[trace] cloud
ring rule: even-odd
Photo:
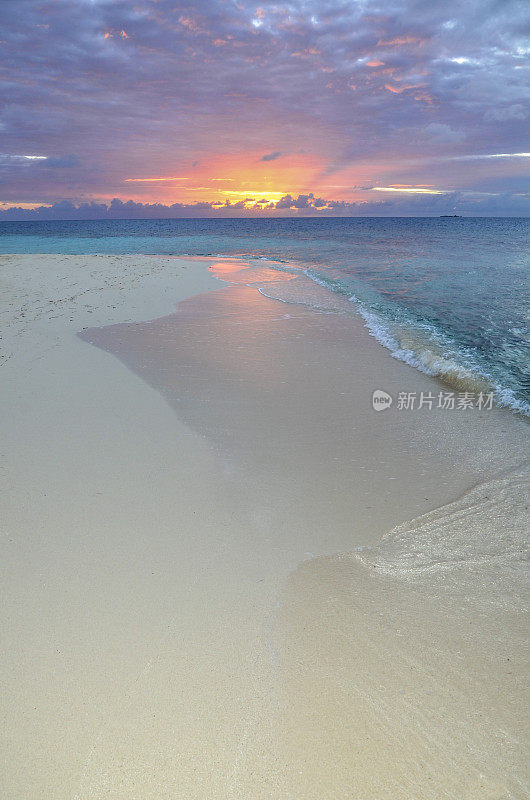
[[[28,166],[34,162],[43,161],[47,160],[47,156],[41,155],[0,153],[0,163],[13,165]]]
[[[530,158],[530,152],[520,152],[516,153],[500,153],[468,154],[453,157],[452,160],[464,161],[467,160],[478,160],[501,159],[526,159]]]
[[[279,216],[340,216],[430,216],[448,213],[455,213],[479,216],[530,216],[530,193],[520,192],[513,194],[486,191],[466,194],[461,192],[436,192],[419,195],[399,192],[387,198],[357,202],[318,198],[312,194],[286,195],[276,202],[270,202],[263,198],[251,207],[247,205],[249,197],[233,203],[229,201],[201,202],[187,204],[177,203],[172,204],[125,202],[116,197],[109,203],[74,203],[68,200],[59,201],[50,205],[33,208],[14,207],[6,208],[0,204],[0,221],[70,220],[149,219],[216,218]]]
[[[420,194],[437,195],[448,194],[449,192],[441,190],[421,187],[381,187],[377,186],[368,188],[365,190],[371,191],[390,192],[394,192],[412,194]]]
[[[528,109],[521,104],[514,104],[510,106],[494,108],[490,109],[485,113],[484,118],[487,121],[496,121],[507,122],[513,120],[524,120],[528,117],[529,113]]]
[[[463,140],[464,134],[460,131],[455,130],[448,125],[443,123],[431,123],[424,128],[424,133],[429,137],[440,143],[444,143],[459,142]]]
[[[80,160],[77,156],[73,155],[65,155],[63,156],[51,156],[41,163],[42,167],[43,166],[54,168],[70,168],[75,167],[80,165]]]
[[[149,183],[160,182],[166,182],[188,180],[189,178],[185,176],[168,176],[166,177],[150,177],[124,178],[124,182],[145,182]]]
[[[232,154],[250,152],[248,171],[258,158],[289,170],[287,153],[296,153],[302,144],[330,174],[350,167],[358,171],[347,183],[429,182],[433,157],[455,156],[461,141],[472,142],[475,153],[516,153],[526,150],[529,91],[523,35],[527,29],[527,8],[518,0],[445,0],[444,4],[419,0],[381,0],[372,8],[364,2],[335,0],[281,0],[250,6],[245,2],[221,3],[216,0],[156,0],[38,3],[33,0],[5,0],[0,4],[3,74],[2,109],[2,151],[12,154],[53,154],[41,168],[1,160],[2,199],[14,202],[56,201],[64,196],[67,175],[69,196],[96,199],[130,189],[137,201],[142,187],[123,183],[126,176],[175,175]],[[500,178],[507,197],[518,175],[505,161],[503,176],[497,175],[501,164],[467,164],[458,171],[459,185],[469,188],[490,169]],[[400,165],[415,159],[423,163],[422,174],[399,174]],[[279,181],[280,187],[293,194],[306,184]],[[82,154],[80,161],[56,152]],[[380,171],[392,163],[396,174]],[[257,29],[251,20],[263,21]]]
[[[425,40],[421,39],[420,37],[408,35],[398,36],[394,38],[386,41],[380,39],[377,43],[377,46],[382,47],[401,47],[409,45],[416,45],[420,46],[424,44]]]
[[[288,209],[292,208],[293,204],[293,199],[291,195],[286,195],[279,200],[275,205],[276,210]]]
[[[312,206],[313,194],[309,195],[299,195],[292,205],[298,210],[310,208]]]

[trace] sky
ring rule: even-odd
[[[90,217],[404,215],[457,214],[530,216],[530,12],[526,0],[297,0],[290,2],[250,2],[239,0],[1,0],[0,9],[0,220]]]

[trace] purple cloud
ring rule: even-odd
[[[275,160],[282,156],[282,152],[276,151],[262,156],[261,161],[262,161],[266,162]]]
[[[525,5],[515,0],[448,0],[442,4],[418,0],[383,0],[374,7],[340,0],[266,0],[258,5],[245,0],[236,4],[199,0],[175,4],[174,0],[99,0],[95,2],[4,0],[0,5],[3,77],[0,123],[4,154],[43,154],[49,158],[42,165],[0,160],[0,202],[51,203],[66,197],[78,202],[110,198],[123,192],[125,176],[137,175],[178,174],[177,170],[222,154],[265,152],[265,162],[304,149],[322,164],[321,179],[349,167],[361,174],[356,183],[435,183],[442,178],[447,186],[474,191],[488,178],[496,178],[503,194],[512,195],[524,164],[452,162],[451,157],[492,152],[526,152],[530,94],[526,73],[528,20]],[[324,186],[306,186],[326,197]]]
[[[226,201],[168,204],[127,202],[115,198],[109,203],[74,203],[70,201],[60,201],[48,206],[26,209],[19,207],[0,209],[0,222],[42,220],[109,219],[136,219],[217,218],[283,216],[339,216],[437,216],[441,214],[454,213],[472,216],[527,216],[530,197],[529,193],[517,192],[513,194],[486,192],[470,196],[458,193],[440,195],[395,197],[390,199],[355,202],[316,198],[311,195],[285,196],[275,203],[263,199],[253,206],[247,206],[244,200],[233,203]]]

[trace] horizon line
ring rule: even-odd
[[[259,220],[293,221],[300,220],[359,219],[430,219],[451,218],[486,219],[530,219],[530,214],[525,215],[501,214],[488,214],[456,213],[454,214],[412,214],[349,215],[302,215],[290,216],[286,215],[266,216],[251,215],[247,216],[230,216],[216,217],[212,216],[166,217],[106,217],[97,218],[91,217],[14,220],[0,219],[0,223],[21,223],[64,222],[102,222],[135,221],[172,221],[211,220],[215,221],[234,220],[246,221],[251,220]]]

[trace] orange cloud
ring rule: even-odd
[[[426,84],[422,83],[420,84],[405,84],[397,86],[393,86],[389,84],[385,84],[385,88],[389,91],[393,93],[400,94],[405,91],[413,89],[422,88],[426,86]]]
[[[321,51],[313,47],[291,53],[291,57],[309,58],[310,56],[321,55]]]
[[[283,158],[265,162],[261,160],[264,151],[253,150],[243,153],[219,153],[201,157],[200,163],[194,167],[168,161],[172,168],[166,175],[153,171],[150,176],[129,177],[126,188],[124,180],[112,190],[111,199],[121,189],[127,188],[126,196],[120,191],[121,200],[147,203],[182,203],[186,205],[201,202],[213,204],[218,208],[227,204],[239,204],[249,210],[269,207],[285,196],[297,197],[312,194],[317,198],[331,198],[336,201],[367,201],[366,186],[389,187],[392,194],[397,195],[396,189],[420,189],[437,191],[435,187],[418,184],[410,186],[400,183],[403,179],[393,159],[373,161],[363,158],[343,166],[339,163],[336,167],[322,154],[317,155],[314,151],[296,152],[286,149]],[[408,95],[411,99],[422,90],[416,88]],[[272,148],[275,143],[272,137],[269,144]],[[373,196],[382,194],[378,189]]]
[[[189,180],[189,177],[177,176],[166,176],[168,177],[129,178],[125,178],[123,182],[164,182],[178,180]]]
[[[251,151],[246,153],[213,155],[208,159],[202,159],[199,166],[189,170],[182,170],[180,175],[145,177],[129,177],[121,180],[137,190],[126,199],[144,202],[186,202],[204,201],[209,203],[239,200],[258,204],[264,201],[275,201],[288,194],[295,196],[312,191],[317,182],[317,176],[326,168],[323,160],[310,153],[287,153],[285,158],[272,161],[261,161],[262,152]]]
[[[184,27],[193,32],[201,32],[201,27],[197,21],[190,17],[186,17],[182,15],[178,18],[178,22]]]
[[[51,208],[52,204],[43,202],[0,202],[0,209],[5,210],[19,208],[26,210],[32,210],[41,207]]]
[[[419,101],[423,101],[430,105],[434,105],[434,99],[429,93],[425,91],[421,91],[414,94],[413,96],[414,100]]]
[[[420,37],[410,36],[399,36],[388,40],[382,40],[382,39],[377,42],[377,46],[383,46],[387,47],[396,46],[396,47],[403,46],[410,44],[417,44],[418,46],[422,46],[426,40]]]
[[[372,187],[371,191],[392,192],[396,192],[416,194],[429,194],[438,195],[447,193],[448,191],[429,188],[423,188],[423,186],[401,186],[378,187]]]
[[[130,39],[129,35],[124,31],[126,30],[121,30],[117,32],[115,31],[108,31],[104,33],[104,39],[115,38]]]

